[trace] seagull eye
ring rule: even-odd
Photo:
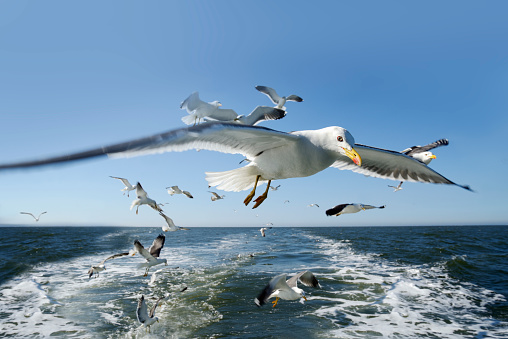
[[[343,142],[343,137],[342,136],[338,136],[337,139],[339,142]]]

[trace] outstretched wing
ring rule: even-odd
[[[136,312],[138,321],[143,324],[149,319],[149,317],[146,303],[145,302],[143,294],[139,299],[138,302],[137,310]]]
[[[304,271],[300,272],[294,276],[287,280],[287,285],[290,287],[296,287],[297,285],[297,281],[299,280],[306,286],[315,287],[313,288],[320,287],[321,287],[317,279],[313,274],[312,272],[307,270],[308,271]]]
[[[152,318],[154,317],[155,313],[155,311],[160,301],[164,299],[164,297],[160,297],[155,303],[152,307],[149,313],[149,317]]]
[[[414,146],[407,149],[401,152],[403,153],[410,156],[416,153],[419,153],[428,151],[437,147],[449,145],[449,141],[446,139],[441,139],[434,142],[424,146]]]
[[[325,212],[327,216],[337,215],[345,209],[343,208],[345,208],[351,204],[341,204],[334,206],[335,207],[329,209]]]
[[[164,234],[160,234],[153,242],[148,251],[152,256],[156,258],[159,257],[162,248],[163,248],[165,241],[165,236]]]
[[[286,274],[280,274],[273,278],[264,288],[255,299],[255,303],[259,306],[261,306],[266,303],[266,302],[270,297],[274,291],[281,289],[289,289],[289,287],[286,282]]]
[[[278,108],[266,106],[258,106],[248,115],[243,117],[239,117],[238,120],[242,123],[248,125],[255,125],[263,121],[268,120],[277,120],[282,118],[286,116],[286,111]]]
[[[255,88],[262,93],[263,93],[269,97],[271,101],[275,104],[278,104],[282,99],[277,93],[274,89],[266,86],[256,86]]]
[[[32,216],[34,219],[38,219],[31,213],[27,212],[20,212],[20,214],[24,214]]]
[[[243,125],[236,123],[208,122],[194,126],[181,128],[147,137],[76,153],[36,160],[0,165],[0,170],[31,167],[73,161],[106,155],[111,156],[134,156],[175,151],[183,151],[191,149],[202,149],[233,154],[241,154],[247,157],[253,157],[266,150],[283,146],[298,140],[299,136],[263,127]]]
[[[129,252],[124,252],[126,253],[121,253],[113,255],[103,260],[100,264],[101,265],[103,265],[106,261],[117,258],[124,256],[126,256],[130,254]]]
[[[111,176],[109,177],[121,180],[124,185],[129,188],[132,187],[133,187],[129,181],[125,178]]]
[[[139,240],[136,239],[134,242],[134,246],[137,252],[141,254],[147,261],[155,261],[155,258],[151,255],[149,251],[147,251],[139,241]]]
[[[289,101],[302,102],[303,100],[302,98],[296,95],[290,95],[286,97],[286,100]]]
[[[358,152],[362,159],[362,166],[356,166],[348,157],[342,156],[331,166],[344,170],[351,170],[358,173],[374,177],[404,181],[436,183],[455,185],[471,191],[470,186],[459,185],[446,178],[418,160],[399,152],[377,148],[359,144],[355,144],[354,148]]]

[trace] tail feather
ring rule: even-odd
[[[197,121],[197,117],[196,113],[192,113],[192,114],[187,115],[181,118],[182,122],[183,122],[187,125],[192,125],[196,123]]]
[[[216,187],[221,190],[228,191],[232,191],[236,192],[246,190],[253,187],[257,176],[258,172],[256,168],[252,166],[248,166],[228,171],[220,172],[206,172],[206,179],[211,187]],[[265,182],[267,180],[259,180],[258,184]]]

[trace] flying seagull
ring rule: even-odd
[[[147,262],[140,265],[140,267],[146,267],[144,276],[147,277],[150,267],[164,263],[167,266],[167,259],[163,259],[159,258],[160,252],[164,245],[165,241],[165,234],[160,234],[153,242],[149,249],[147,251],[140,242],[136,239],[134,243],[135,250],[139,253],[145,258]]]
[[[191,193],[187,191],[183,191],[177,186],[172,186],[170,187],[166,187],[167,191],[168,189],[168,194],[172,196],[175,194],[183,194],[189,198],[193,198],[192,194]]]
[[[164,297],[159,298],[152,307],[149,313],[148,314],[148,309],[143,295],[142,294],[138,301],[138,304],[136,312],[138,321],[147,328],[148,332],[150,332],[150,326],[159,321],[157,317],[155,317],[155,311],[160,301],[164,299]]]
[[[133,186],[127,179],[119,177],[109,176],[112,178],[121,180],[122,182],[125,186],[121,191],[124,191],[123,195],[125,195],[126,192],[128,197],[129,197],[129,192],[136,189],[136,186]]]
[[[137,182],[136,188],[136,192],[137,198],[132,203],[130,209],[132,210],[135,205],[136,207],[136,214],[138,214],[138,210],[141,205],[145,204],[158,211],[159,212],[163,211],[162,210],[158,204],[157,205],[156,201],[148,197],[147,192],[144,190],[139,182]]]
[[[253,188],[244,201],[245,205],[249,204],[254,196],[258,184],[268,182],[266,191],[255,200],[255,209],[267,198],[268,190],[272,180],[311,176],[329,167],[352,171],[368,176],[395,180],[447,184],[471,190],[469,186],[459,185],[446,178],[418,160],[399,152],[372,147],[355,143],[353,136],[345,128],[333,126],[315,130],[297,131],[288,133],[258,126],[250,126],[233,123],[208,122],[195,126],[175,129],[148,137],[76,153],[39,160],[0,165],[0,170],[23,168],[70,161],[106,155],[113,157],[122,157],[194,149],[202,149],[234,154],[241,154],[251,160],[244,167],[224,172],[206,172],[206,178],[210,187],[214,186],[225,191],[241,191]]]
[[[257,106],[248,116],[240,115],[234,119],[234,121],[241,124],[250,125],[256,125],[264,121],[271,120],[275,120],[282,119],[287,114],[284,110],[277,108],[265,106]]]
[[[42,215],[48,212],[46,211],[41,213],[37,216],[39,217],[35,217],[32,213],[26,212],[20,212],[20,214],[26,214],[32,216],[35,220],[35,222],[38,222],[41,216]]]
[[[219,107],[223,105],[218,101],[209,102],[209,103],[200,100],[198,92],[194,92],[180,104],[180,109],[186,109],[189,115],[183,117],[182,120],[185,124],[189,125],[199,123],[202,119],[209,118],[216,120],[225,121],[229,121],[233,120],[239,116],[234,110],[230,109],[219,109]]]
[[[283,109],[285,110],[284,104],[288,101],[302,102],[303,100],[302,98],[296,95],[290,95],[286,97],[284,96],[282,97],[278,95],[276,91],[272,88],[265,86],[256,86],[255,88],[262,93],[266,94],[275,105],[276,108]]]
[[[403,183],[403,181],[402,181],[396,186],[388,185],[388,187],[394,188],[394,191],[392,192],[396,192],[403,189],[401,186]]]
[[[317,207],[321,207],[317,204],[313,203],[306,206],[309,207],[315,207],[313,206]]]
[[[441,139],[434,142],[424,146],[413,146],[402,151],[401,153],[405,154],[411,157],[428,165],[432,160],[436,158],[436,157],[430,150],[441,146],[445,146],[449,144],[449,141],[446,139]]]
[[[272,303],[274,308],[277,304],[279,299],[290,300],[297,300],[301,298],[307,300],[307,299],[303,290],[297,287],[297,281],[299,280],[306,286],[310,286],[316,288],[321,286],[313,273],[307,270],[299,273],[287,280],[286,279],[287,274],[281,274],[274,277],[255,299],[256,306],[261,306],[267,302],[271,298],[275,297],[276,299]]]
[[[265,235],[265,231],[269,229],[272,229],[271,225],[270,227],[264,227],[260,228],[260,230],[262,237],[263,237],[267,236]]]
[[[99,265],[92,265],[90,269],[88,270],[89,280],[95,273],[95,278],[99,277],[99,272],[106,270],[105,263],[106,261],[117,258],[129,255],[133,255],[136,253],[133,251],[129,252],[128,252],[116,254],[108,257],[99,263]]]
[[[165,232],[169,231],[188,230],[190,229],[188,228],[177,226],[176,226],[171,218],[167,216],[162,212],[159,212],[159,213],[165,220],[167,224],[168,225],[163,226],[162,230]]]
[[[270,189],[273,191],[277,191],[281,185],[276,186],[274,187],[275,186],[270,186]]]
[[[342,214],[352,213],[356,213],[361,211],[363,210],[379,208],[380,209],[384,209],[385,205],[381,206],[377,206],[361,204],[357,203],[352,203],[348,204],[340,204],[330,209],[326,210],[326,214],[327,216],[331,216],[333,215],[338,216]]]
[[[212,194],[211,199],[212,201],[216,201],[222,199],[224,199],[225,195],[220,195],[217,193],[212,191],[208,191]]]

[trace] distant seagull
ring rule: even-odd
[[[255,88],[262,93],[266,94],[274,104],[276,104],[275,108],[283,109],[285,110],[284,104],[288,101],[302,102],[303,100],[302,98],[296,95],[290,95],[286,97],[284,96],[282,97],[278,95],[276,91],[272,88],[265,86],[256,86]]]
[[[212,193],[211,200],[214,201],[222,199],[224,199],[225,195],[221,195],[221,196],[215,192],[211,191],[208,192]]]
[[[158,204],[157,205],[156,201],[148,197],[147,193],[142,187],[140,183],[138,182],[136,186],[136,190],[137,198],[132,203],[130,209],[132,210],[134,206],[138,206],[136,208],[136,214],[138,214],[138,210],[140,205],[146,204],[155,210],[161,212],[162,210]]]
[[[285,200],[284,203],[290,203],[290,201],[289,200]]]
[[[124,191],[123,195],[125,195],[126,192],[128,197],[129,197],[129,192],[136,189],[136,186],[131,185],[129,181],[127,179],[119,177],[109,176],[112,178],[121,180],[122,182],[125,186],[121,191]]]
[[[403,183],[403,181],[402,181],[397,185],[399,186],[395,186],[389,185],[387,186],[395,189],[394,190],[393,192],[396,192],[403,189],[401,186]]]
[[[307,299],[303,290],[297,287],[297,281],[300,280],[304,285],[314,287],[314,288],[321,287],[315,276],[309,271],[303,271],[290,278],[289,280],[286,280],[286,274],[280,274],[273,278],[269,283],[255,299],[255,303],[259,306],[261,306],[267,302],[271,298],[275,297],[277,299],[272,302],[274,308],[277,304],[279,299],[290,300],[297,300],[301,298],[307,300]]]
[[[188,228],[177,226],[176,226],[171,218],[167,216],[162,212],[159,212],[159,213],[165,220],[167,224],[168,225],[163,226],[162,230],[165,232],[169,231],[188,230],[190,229]]]
[[[142,267],[146,267],[144,276],[147,277],[150,267],[161,264],[163,263],[167,265],[167,259],[163,259],[159,258],[160,252],[164,245],[165,241],[165,234],[160,234],[153,242],[149,249],[147,251],[140,242],[136,239],[134,242],[134,246],[137,252],[141,254],[145,258],[147,262],[139,266]]]
[[[265,231],[272,228],[271,225],[270,227],[266,227],[260,228],[261,235],[264,237],[266,236],[265,233]],[[273,223],[269,223],[270,225]]]
[[[281,185],[279,185],[275,187],[274,186],[270,186],[270,189],[273,191],[277,191],[278,189]]]
[[[326,213],[327,216],[331,216],[333,215],[338,216],[342,214],[352,213],[356,213],[361,211],[363,210],[379,208],[380,209],[384,209],[385,205],[377,207],[377,206],[361,204],[357,203],[352,203],[350,204],[341,204],[327,210]]]
[[[35,220],[35,222],[38,222],[41,216],[42,215],[48,212],[46,211],[41,213],[37,216],[39,217],[35,217],[32,213],[26,212],[20,212],[20,214],[26,214],[32,216]]]
[[[183,194],[189,198],[193,198],[192,194],[190,192],[181,190],[178,186],[172,186],[170,187],[166,187],[167,191],[168,189],[168,194],[172,195],[171,196],[175,194]]]
[[[317,207],[321,207],[317,204],[313,204],[315,203],[307,205],[307,207],[315,207],[313,206]]]
[[[180,109],[186,109],[189,115],[183,117],[182,120],[185,124],[189,125],[199,123],[202,119],[209,118],[214,120],[225,121],[230,121],[235,119],[238,115],[234,110],[230,109],[219,109],[219,107],[223,105],[218,101],[209,102],[209,103],[200,100],[198,92],[194,92],[180,104]]]
[[[264,121],[271,120],[277,120],[281,119],[285,117],[286,113],[283,109],[273,107],[263,106],[257,106],[248,116],[240,115],[234,119],[235,122],[246,125],[256,125]]]
[[[148,311],[144,298],[143,294],[139,299],[138,302],[137,310],[136,312],[138,321],[147,328],[147,329],[150,334],[150,326],[156,322],[158,322],[158,318],[156,317],[155,316],[155,311],[160,301],[164,299],[164,297],[159,298],[152,307],[149,314]]]
[[[405,154],[415,159],[428,165],[432,160],[436,158],[436,157],[430,150],[441,146],[445,146],[449,144],[449,141],[446,139],[441,139],[434,142],[424,146],[413,146],[402,151],[401,153]]]
[[[121,253],[110,256],[105,259],[98,265],[92,265],[90,269],[88,270],[89,280],[95,273],[95,278],[99,277],[99,272],[106,270],[105,263],[106,261],[117,258],[129,255],[133,255],[135,254],[134,250],[129,252]]]

